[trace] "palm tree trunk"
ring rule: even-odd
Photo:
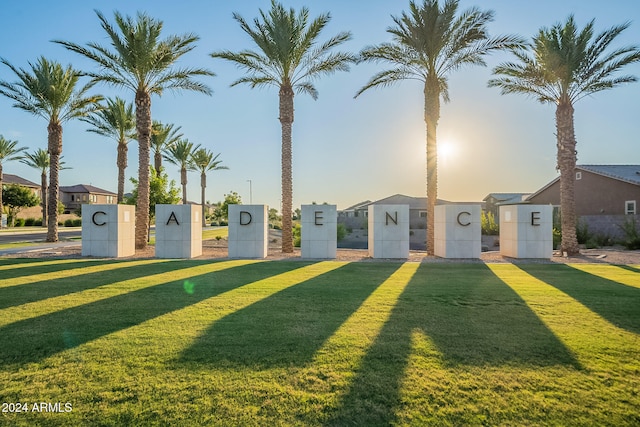
[[[571,256],[579,253],[579,250],[576,233],[576,225],[577,221],[575,203],[575,180],[576,154],[576,144],[574,128],[574,110],[570,101],[561,99],[557,107],[556,112],[557,146],[557,165],[560,171],[560,200],[561,222],[562,233],[561,240],[561,250]]]
[[[154,154],[154,167],[158,176],[160,176],[162,165],[162,155],[159,149]]]
[[[41,176],[41,189],[42,205],[42,226],[45,227],[47,226],[47,179],[46,170],[43,170]]]
[[[201,176],[201,197],[202,219],[202,226],[204,227],[206,226],[205,211],[205,200],[206,178],[206,173],[202,171]]]
[[[181,167],[181,174],[182,196],[182,204],[187,204],[187,171],[185,167]]]
[[[291,85],[287,83],[281,86],[279,93],[279,119],[281,123],[282,135],[282,195],[282,253],[293,253],[292,214],[292,125],[294,118],[294,93]]]
[[[137,90],[135,99],[136,107],[136,127],[138,140],[139,150],[138,191],[138,197],[136,205],[135,242],[136,249],[146,249],[148,242],[149,216],[150,194],[150,172],[149,168],[150,158],[150,141],[152,121],[151,120],[151,101],[150,94],[142,90]]]
[[[127,156],[128,148],[126,142],[119,141],[117,151],[118,182],[117,204],[123,203],[124,188],[125,182],[125,170],[127,166]]]
[[[59,160],[62,150],[62,126],[58,123],[54,122],[50,122],[48,126],[48,149],[50,160],[49,172],[50,174],[49,183],[47,235],[46,242],[54,242],[58,241],[58,212],[57,207],[58,203],[59,183]]]
[[[440,93],[439,82],[436,76],[429,75],[425,84],[424,90],[425,104],[424,118],[426,125],[427,140],[426,149],[427,203],[427,239],[426,246],[428,254],[433,255],[435,247],[435,236],[434,232],[435,222],[435,206],[437,202],[437,187],[438,183],[437,160],[437,126],[440,114]]]

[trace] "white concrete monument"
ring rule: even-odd
[[[337,205],[302,205],[301,232],[301,258],[332,259],[336,257],[337,249]]]
[[[110,257],[123,257],[135,255],[135,206],[118,204],[81,204],[82,218],[82,256]]]
[[[229,208],[228,216],[229,220],[228,251],[229,258],[266,258],[268,250],[268,209],[266,205],[241,205],[231,204]]]
[[[181,205],[157,204],[155,214],[156,221],[155,236],[156,241],[155,248],[155,256],[158,258],[192,258],[202,255],[202,221],[201,214],[202,210],[200,205],[185,204]]]
[[[500,206],[500,255],[515,258],[551,258],[553,254],[552,205],[522,205],[512,205]]]
[[[435,245],[434,252],[436,256],[444,258],[479,258],[481,253],[481,209],[480,205],[460,205],[453,204],[449,205],[440,205],[435,207],[434,224],[434,241]]]
[[[409,254],[409,241],[410,237],[409,216],[409,205],[374,205],[368,206],[368,248],[369,256],[376,258],[408,258]]]

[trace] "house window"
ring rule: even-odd
[[[71,195],[71,200],[73,203],[74,199],[74,195]]]
[[[580,172],[576,172],[576,180],[581,180],[582,177],[582,173]]]
[[[425,211],[420,211],[419,214],[420,218],[426,218],[427,216],[427,212]]]
[[[630,215],[635,215],[637,211],[636,210],[636,201],[634,200],[632,201],[626,201],[625,204],[625,214]]]

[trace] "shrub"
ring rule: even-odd
[[[36,226],[42,226],[43,222],[41,218],[38,218],[37,220],[36,218],[33,225]]]
[[[292,233],[293,231],[293,242],[295,247],[300,247],[301,245],[301,227],[300,223],[296,223],[293,228]]]
[[[82,219],[78,218],[73,220],[72,223],[74,227],[78,227],[82,226]]]
[[[35,222],[35,218],[26,218],[25,221],[24,225],[27,226],[33,226]]]
[[[560,247],[562,237],[561,232],[562,231],[558,228],[554,227],[553,230],[553,247],[557,249]]]
[[[640,232],[638,228],[635,216],[629,215],[619,227],[621,228],[624,234],[624,238],[622,243],[627,249],[631,250],[640,249]]]
[[[72,227],[73,225],[73,220],[71,219],[66,219],[64,222],[64,226],[67,227]]]
[[[482,234],[487,235],[499,235],[499,225],[496,223],[495,218],[492,212],[481,212],[481,224]]]
[[[579,220],[576,225],[576,237],[579,244],[596,243],[591,241],[593,236],[589,232],[587,223]]]
[[[20,227],[25,225],[25,219],[21,218],[16,218],[14,224],[15,227]]]
[[[337,226],[337,241],[339,241],[343,240],[346,236],[348,232],[346,227],[344,224],[340,223],[338,223]]]

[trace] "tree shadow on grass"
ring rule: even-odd
[[[411,336],[414,331],[422,331],[432,342],[440,356],[436,363],[443,364],[445,368],[463,365],[482,366],[543,366],[563,365],[578,369],[583,369],[572,354],[538,318],[518,295],[483,264],[456,265],[455,269],[448,265],[422,264],[402,294],[390,317],[364,358],[347,394],[335,412],[330,415],[326,425],[340,426],[354,424],[356,419],[359,425],[391,425],[397,421],[395,414],[401,404],[400,390],[412,350]]]
[[[617,267],[625,269],[633,272],[640,273],[640,268],[637,268],[630,265],[616,265]],[[640,282],[640,277],[639,280]]]
[[[320,347],[360,306],[369,295],[398,269],[399,263],[351,263],[344,266],[285,289],[219,320],[180,356],[179,363],[202,363],[228,366],[239,365],[256,369],[261,369],[277,366],[301,366],[309,362]]]
[[[108,334],[134,326],[151,319],[188,306],[243,285],[291,270],[291,263],[281,262],[265,262],[234,267],[189,278],[189,292],[184,287],[186,280],[182,279],[158,284],[153,286],[80,306],[58,311],[50,314],[13,323],[0,328],[3,344],[0,348],[0,366],[35,362],[69,348],[75,347]],[[193,261],[185,262],[185,267],[194,266]],[[296,263],[295,267],[303,267],[305,263]]]
[[[86,267],[105,264],[120,261],[112,260],[80,260],[73,262],[65,262],[52,264],[50,263],[41,264],[43,262],[52,260],[42,259],[34,262],[34,259],[25,259],[23,263],[10,263],[13,265],[19,266],[19,268],[0,270],[0,281],[21,277],[40,274],[52,273],[69,269]],[[34,264],[29,266],[21,266],[20,265],[25,263]],[[3,265],[5,265],[5,261],[11,261],[9,260],[2,260]]]
[[[522,265],[520,268],[535,277],[565,293],[616,326],[637,334],[640,333],[640,289],[629,286],[564,265],[558,265],[542,267],[538,265]]]
[[[74,276],[52,279],[4,288],[0,288],[0,309],[73,293],[103,286],[124,279],[129,280],[154,274],[164,273],[193,266],[193,264],[180,264],[176,261],[168,260],[156,263],[132,265],[124,265],[120,268],[85,274],[80,273]]]

